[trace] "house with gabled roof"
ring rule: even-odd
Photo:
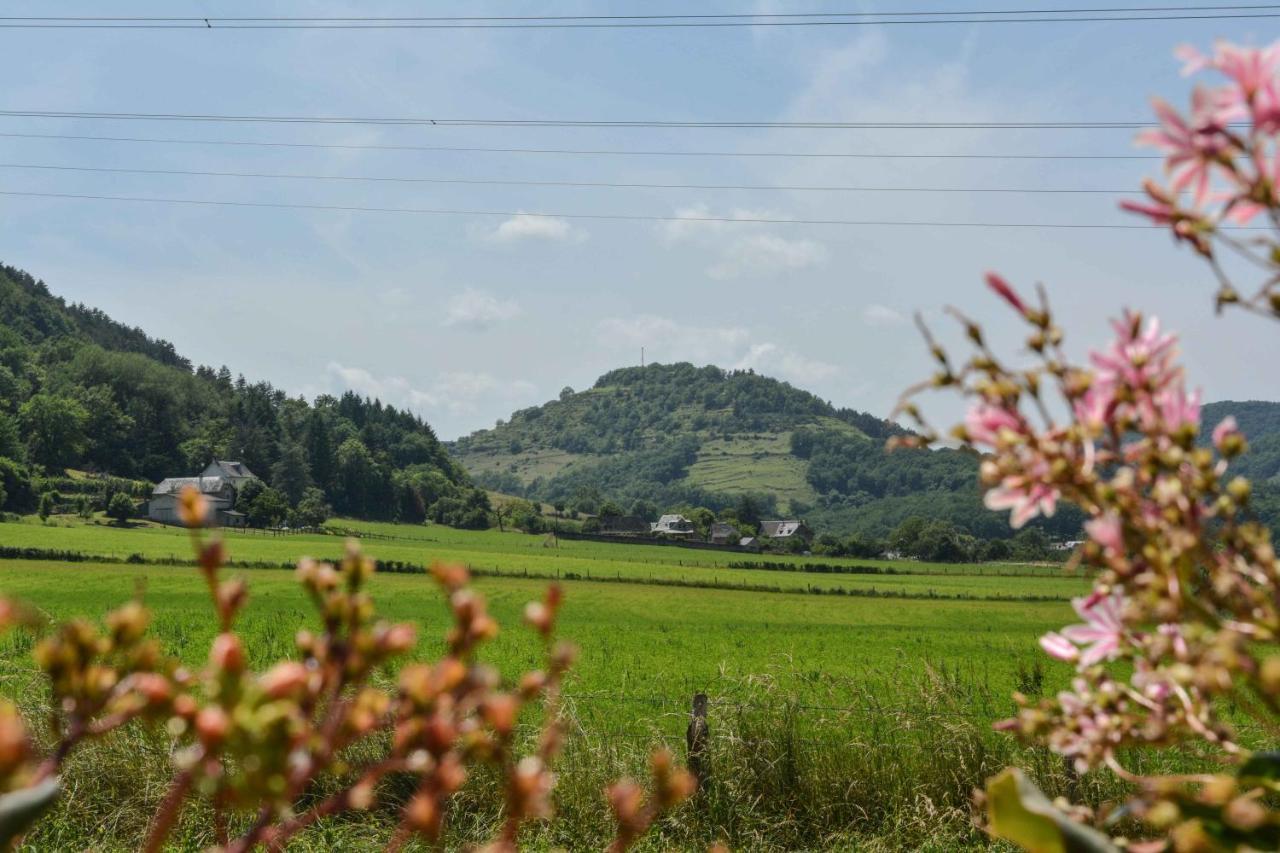
[[[213,460],[199,476],[204,477],[220,477],[230,482],[232,486],[238,488],[246,481],[250,479],[256,479],[256,475],[251,472],[244,463],[237,461]]]
[[[246,517],[234,510],[239,488],[247,481],[256,478],[241,462],[215,460],[200,474],[193,477],[180,477],[166,478],[156,485],[146,507],[146,516],[151,520],[167,524],[182,524],[179,508],[180,496],[186,487],[194,487],[204,496],[207,508],[206,524],[223,526],[244,526]]]
[[[650,524],[650,531],[652,535],[670,536],[680,538],[690,538],[696,533],[696,527],[692,521],[679,514],[665,514],[656,522]]]
[[[774,540],[788,540],[797,538],[807,542],[811,541],[813,536],[811,529],[801,520],[761,520],[759,528],[759,535]]]

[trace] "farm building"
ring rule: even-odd
[[[668,514],[660,517],[659,521],[650,524],[650,532],[655,535],[662,535],[678,537],[691,537],[695,534],[696,528],[692,521],[679,514]]]
[[[733,525],[725,522],[716,522],[710,525],[709,534],[709,540],[712,544],[721,545],[729,545],[737,543],[741,535],[737,528]]]
[[[812,531],[802,520],[761,520],[759,534],[770,539],[783,539],[787,540],[798,538],[808,543],[812,538]]]
[[[146,509],[146,515],[151,520],[169,524],[180,524],[181,520],[178,506],[181,493],[188,485],[197,488],[206,499],[208,507],[207,523],[223,526],[243,526],[245,522],[243,514],[234,511],[238,487],[255,476],[242,463],[214,460],[201,474],[194,477],[178,477],[164,479],[155,487]]]
[[[219,477],[228,481],[233,487],[237,489],[248,480],[257,478],[242,462],[234,461],[213,460],[199,476],[204,477]]]

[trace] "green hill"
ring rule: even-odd
[[[866,413],[837,408],[806,391],[750,371],[731,371],[682,363],[620,369],[605,374],[587,391],[564,390],[557,400],[513,413],[509,421],[458,440],[449,449],[478,482],[496,490],[592,511],[608,500],[623,509],[705,506],[716,511],[730,506],[746,495],[764,512],[802,515],[819,531],[884,538],[908,518],[942,519],[981,539],[1008,537],[1006,516],[985,510],[976,485],[976,459],[969,453],[946,449],[885,454],[884,440],[902,428]],[[1260,483],[1280,483],[1280,403],[1224,402],[1205,406],[1204,421],[1210,428],[1228,414],[1234,414],[1251,441],[1252,451],[1236,467]],[[1067,507],[1054,518],[1036,522],[1047,533],[1068,539],[1079,535],[1081,515]],[[1259,494],[1259,510],[1268,518],[1280,517],[1280,488],[1263,487]]]
[[[33,476],[47,485],[61,479],[66,468],[152,481],[197,473],[213,458],[240,460],[293,505],[310,489],[340,513],[373,518],[421,519],[426,518],[483,526],[487,500],[449,455],[428,424],[411,413],[348,393],[305,401],[265,383],[232,376],[228,368],[194,367],[168,343],[115,321],[101,311],[61,300],[41,281],[20,270],[0,265],[0,508],[19,513],[34,510]]]
[[[883,536],[911,515],[946,518],[979,536],[994,537],[1008,533],[1000,518],[982,508],[975,483],[976,463],[971,455],[949,450],[884,453],[884,439],[903,430],[895,424],[852,409],[838,408],[808,392],[751,371],[731,371],[682,363],[611,370],[586,391],[564,390],[557,400],[513,413],[509,421],[458,440],[450,449],[478,482],[495,489],[589,510],[607,499],[625,508],[650,502],[659,509],[685,504],[723,509],[747,496],[764,512],[803,515],[823,531]]]

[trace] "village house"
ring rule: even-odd
[[[244,526],[245,516],[234,509],[239,488],[246,482],[256,477],[241,462],[214,460],[198,476],[167,478],[156,485],[146,508],[146,516],[151,520],[168,524],[180,524],[179,500],[182,492],[188,486],[196,487],[205,498],[208,509],[205,523],[222,526]]]
[[[650,532],[654,535],[662,535],[680,538],[691,538],[697,531],[692,521],[678,514],[661,515],[659,521],[650,524]]]
[[[800,539],[807,543],[811,541],[813,536],[811,529],[801,520],[761,520],[759,528],[759,535],[774,540],[787,540]]]
[[[729,545],[736,544],[741,537],[740,533],[735,525],[725,522],[715,522],[710,525],[708,540],[713,544],[725,546]]]

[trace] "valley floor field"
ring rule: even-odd
[[[1066,681],[1067,668],[1053,666],[1036,647],[1037,636],[1072,619],[1067,597],[1083,592],[1087,583],[1045,566],[955,566],[821,559],[823,563],[879,566],[902,575],[842,575],[727,568],[733,560],[804,563],[804,558],[784,558],[566,540],[549,549],[541,536],[336,521],[365,535],[364,549],[375,558],[423,564],[439,557],[486,569],[567,577],[560,633],[581,648],[566,694],[572,736],[561,769],[561,819],[546,829],[544,843],[576,847],[608,837],[597,803],[602,784],[617,774],[641,772],[646,749],[662,741],[681,751],[690,698],[698,690],[710,694],[715,759],[727,782],[695,812],[681,812],[654,845],[697,848],[722,836],[736,847],[795,848],[845,842],[951,848],[981,841],[967,820],[968,791],[1007,760],[1039,765],[1051,788],[1059,767],[1020,749],[989,726],[1012,711],[1011,690],[1047,691]],[[29,602],[54,619],[99,616],[138,594],[153,612],[153,632],[166,649],[193,665],[202,663],[216,629],[202,581],[192,566],[120,563],[131,555],[146,561],[189,558],[186,531],[148,526],[127,529],[62,519],[0,524],[0,548],[59,549],[99,557],[76,561],[0,559],[0,593]],[[238,624],[255,667],[292,653],[294,632],[315,620],[290,571],[233,567],[250,582],[250,601]],[[505,630],[483,653],[507,678],[539,665],[540,651],[531,632],[518,623],[524,603],[539,597],[547,584],[542,578],[480,576],[476,582]],[[448,611],[429,575],[383,572],[370,585],[382,617],[419,625],[421,657],[439,654]],[[229,557],[241,561],[290,561],[305,553],[337,557],[344,541],[339,536],[228,533]],[[43,693],[24,634],[0,638],[0,660],[9,674],[0,691],[29,708]],[[806,584],[917,595],[904,598],[769,593],[663,584],[709,577],[804,591]],[[61,808],[122,822],[122,839],[140,831],[119,814],[121,795],[82,791]],[[70,823],[56,840],[93,847]],[[458,842],[484,837],[484,821],[459,831]],[[152,744],[141,752],[162,765],[164,753]],[[949,778],[933,778],[931,768],[946,764]],[[155,774],[151,763],[126,772]],[[355,848],[377,849],[368,835]],[[936,813],[925,821],[920,798]],[[969,599],[931,599],[930,592]]]

